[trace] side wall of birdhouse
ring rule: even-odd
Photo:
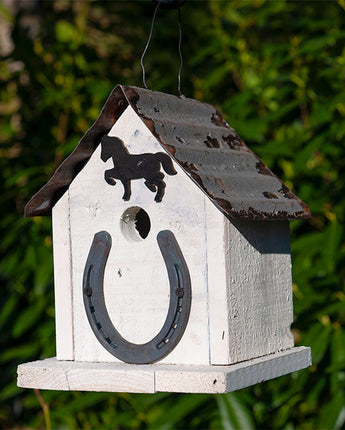
[[[290,327],[293,321],[293,310],[291,268],[289,226],[288,221],[250,221],[244,220],[230,221],[223,216],[223,226],[215,219],[216,213],[208,217],[208,246],[210,335],[211,364],[232,364],[292,348],[294,343]],[[218,243],[223,243],[223,253],[219,249]]]

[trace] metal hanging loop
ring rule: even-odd
[[[160,2],[157,2],[156,8],[155,8],[151,24],[151,27],[148,39],[142,55],[140,61],[142,69],[142,73],[143,83],[145,88],[148,89],[148,87],[146,83],[146,75],[145,68],[143,62],[144,58],[150,43],[152,36],[157,11],[160,5]]]
[[[178,51],[180,59],[180,63],[177,80],[178,80],[178,93],[180,97],[184,97],[181,91],[181,74],[183,63],[183,59],[181,47],[182,41],[182,35],[181,12],[181,6],[188,0],[152,0],[156,6],[153,14],[149,36],[142,55],[140,62],[142,70],[142,74],[143,84],[146,89],[149,89],[146,83],[146,73],[144,65],[144,58],[145,56],[152,38],[153,30],[157,12],[158,8],[169,10],[178,9],[178,29],[179,33],[178,46]]]
[[[188,268],[175,237],[171,231],[160,231],[156,238],[167,269],[170,285],[170,299],[168,313],[162,329],[152,340],[144,344],[134,344],[124,339],[111,322],[104,299],[103,283],[105,267],[111,247],[111,235],[105,231],[98,232],[94,237],[85,267],[83,279],[83,293],[84,305],[89,323],[96,337],[106,350],[122,361],[133,364],[149,364],[162,359],[176,347],[183,335],[189,319],[191,304],[191,282]]]

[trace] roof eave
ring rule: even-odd
[[[102,136],[108,132],[129,104],[129,102],[125,92],[123,86],[117,85],[109,96],[98,118],[90,128],[84,135],[74,150],[59,166],[50,179],[30,200],[25,206],[24,217],[44,216],[51,215],[51,210],[55,203],[59,200],[75,177],[82,169],[90,158],[99,143]]]

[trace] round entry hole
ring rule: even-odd
[[[148,235],[150,231],[151,225],[149,216],[145,210],[137,206],[134,206],[127,209],[122,215],[120,221],[120,228],[122,233],[127,240],[133,242],[137,242],[145,239]]]

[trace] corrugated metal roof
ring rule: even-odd
[[[230,218],[255,219],[291,219],[310,218],[309,208],[285,186],[243,142],[234,130],[225,121],[215,107],[195,100],[137,88],[118,85],[110,95],[98,119],[83,137],[75,150],[61,165],[47,184],[27,203],[25,216],[45,215],[49,214],[53,206],[88,160],[100,142],[102,136],[108,132],[127,106],[130,104],[159,141],[163,147],[222,212]]]

